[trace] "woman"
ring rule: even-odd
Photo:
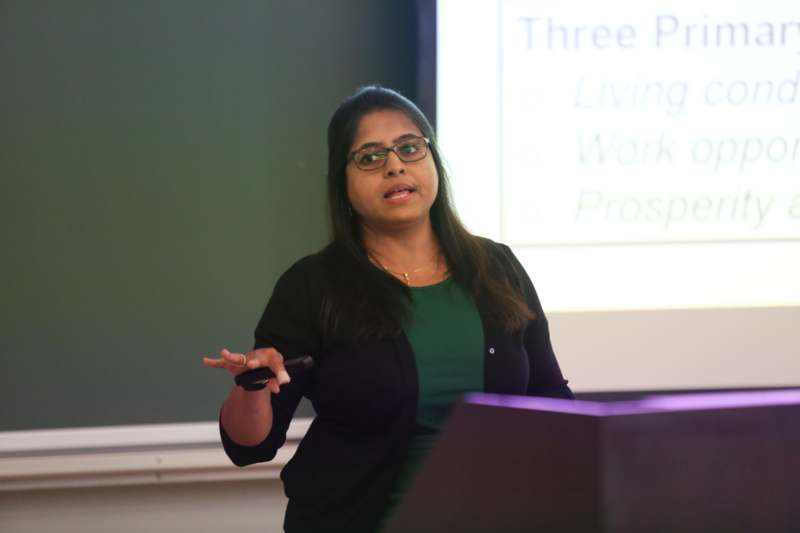
[[[546,319],[529,278],[508,247],[468,234],[452,210],[446,176],[429,122],[412,102],[388,88],[365,86],[343,102],[332,117],[328,131],[328,196],[333,235],[331,243],[320,252],[297,261],[278,281],[255,332],[255,350],[244,354],[223,350],[219,359],[204,358],[205,365],[234,373],[266,366],[277,374],[264,390],[248,392],[236,386],[221,408],[220,427],[225,451],[237,466],[271,460],[285,440],[285,434],[300,398],[309,398],[317,416],[281,475],[289,501],[284,523],[285,531],[376,531],[402,493],[422,455],[431,447],[441,422],[463,393],[478,391],[497,393],[573,397],[553,355]],[[283,357],[310,353],[315,363],[312,370],[289,377],[283,365]]]

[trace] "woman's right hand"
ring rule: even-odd
[[[275,378],[269,379],[266,385],[271,393],[276,394],[280,392],[280,385],[290,383],[290,377],[284,367],[282,355],[272,347],[259,349],[246,353],[236,353],[223,348],[220,352],[220,358],[214,359],[207,357],[203,357],[203,362],[207,367],[224,369],[235,376],[247,371],[264,367],[270,368],[275,375]]]

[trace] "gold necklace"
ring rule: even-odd
[[[421,267],[408,272],[396,272],[389,269],[383,265],[381,265],[383,269],[387,272],[391,274],[402,276],[404,279],[406,284],[409,285],[410,283],[410,275],[419,272],[425,268]]]
[[[369,254],[376,263],[383,269],[387,272],[396,276],[402,276],[402,277],[407,285],[410,285],[410,276],[419,272],[425,269],[425,266],[414,269],[407,272],[398,272],[391,270],[387,267],[372,254]],[[440,254],[437,254],[436,262],[434,268],[434,272],[438,271],[440,260]]]

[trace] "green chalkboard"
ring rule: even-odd
[[[358,0],[316,1],[43,1],[7,0],[0,3],[0,170],[2,358],[0,377],[1,430],[214,420],[232,382],[226,373],[203,368],[200,358],[224,347],[241,350],[252,346],[252,331],[278,277],[294,260],[323,246],[327,237],[325,204],[325,127],[336,104],[360,85],[377,82],[392,86],[414,98],[416,46],[414,2]]]

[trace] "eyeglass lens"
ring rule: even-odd
[[[412,162],[417,161],[425,157],[427,153],[427,141],[423,138],[411,138],[401,142],[390,148],[374,147],[365,148],[357,151],[353,154],[353,159],[357,166],[363,170],[371,170],[384,166],[388,157],[389,152],[392,151],[404,162]]]

